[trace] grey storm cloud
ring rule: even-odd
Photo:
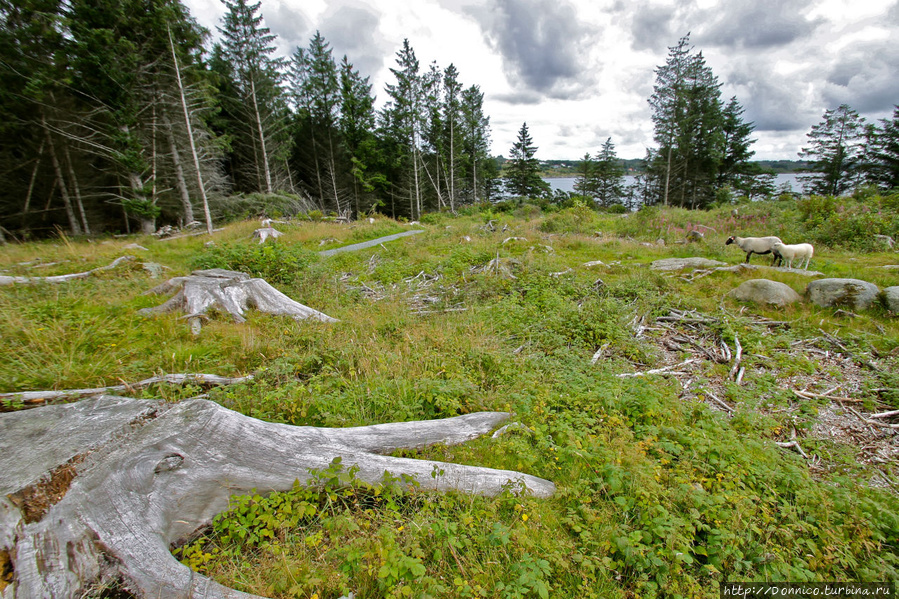
[[[630,30],[632,38],[632,49],[637,50],[647,50],[656,52],[675,44],[677,40],[688,32],[689,15],[695,10],[694,2],[679,2],[674,6],[656,3],[651,0],[639,0],[635,2],[624,0],[618,0],[612,7],[611,11],[619,23]]]
[[[766,62],[752,62],[736,66],[727,75],[728,87],[736,90],[737,99],[745,109],[744,120],[753,122],[757,131],[792,131],[804,129],[820,115],[809,113],[801,85],[797,86],[795,79],[777,76],[772,66]]]
[[[381,14],[371,5],[358,2],[350,2],[336,3],[332,2],[322,20],[320,26],[321,33],[330,43],[338,63],[344,54],[363,77],[378,72],[383,65],[385,58],[390,52],[390,48],[380,33]]]
[[[899,50],[891,40],[885,40],[878,42],[867,42],[854,44],[842,50],[836,62],[828,71],[822,95],[827,108],[834,108],[841,104],[847,104],[860,113],[890,113],[899,101],[899,80],[896,76],[896,66],[899,62]]]
[[[811,0],[754,0],[753,2],[735,3],[725,11],[719,9],[704,11],[696,14],[695,41],[701,45],[714,45],[727,48],[734,47],[753,49],[780,47],[808,37],[825,19],[819,18],[810,21],[803,16],[803,11],[810,7]]]
[[[310,23],[307,17],[301,11],[291,8],[284,3],[273,3],[269,6],[262,6],[262,12],[265,24],[272,32],[278,36],[278,43],[287,54],[291,53],[296,46],[306,47],[310,34]]]
[[[657,50],[663,45],[673,44],[675,33],[672,29],[673,16],[675,12],[674,8],[664,7],[659,7],[654,9],[639,11],[633,16],[632,24],[633,48],[639,50]]]
[[[505,72],[511,83],[525,86],[524,95],[510,98],[518,103],[528,103],[533,94],[555,98],[573,98],[586,91],[592,82],[592,77],[580,67],[586,63],[585,53],[593,33],[581,25],[573,6],[564,0],[498,0],[491,8],[471,7],[465,9],[480,25],[490,46],[501,54]]]

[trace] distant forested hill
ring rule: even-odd
[[[541,176],[546,177],[569,177],[577,175],[580,160],[546,160],[541,162]],[[808,164],[806,161],[792,160],[759,160],[750,162],[758,165],[762,170],[774,173],[789,173],[800,172],[806,169]],[[628,174],[632,175],[642,173],[643,167],[643,159],[623,159],[622,162]]]

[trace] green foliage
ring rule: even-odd
[[[590,235],[596,232],[597,222],[596,212],[582,204],[573,208],[563,210],[544,219],[539,226],[540,230],[547,233],[566,233],[586,235]]]
[[[863,190],[852,198],[814,195],[799,200],[797,204],[806,236],[810,242],[817,242],[832,247],[844,247],[858,251],[871,251],[879,248],[874,235],[880,234],[895,237],[899,234],[899,216],[895,208],[897,193],[884,197],[872,190]]]
[[[270,283],[292,284],[304,275],[304,271],[319,258],[316,254],[299,246],[273,243],[263,244],[238,242],[226,243],[206,248],[191,260],[191,267],[195,269],[219,268],[243,272],[266,280]]]
[[[139,266],[61,285],[0,287],[0,378],[9,390],[89,387],[138,380],[157,372],[255,373],[253,382],[209,391],[210,399],[252,417],[295,425],[341,427],[460,415],[482,410],[510,412],[522,427],[457,446],[396,451],[395,456],[512,470],[544,477],[557,484],[553,498],[534,500],[513,483],[496,498],[430,492],[396,478],[364,482],[348,462],[305,474],[292,489],[236,497],[205,536],[179,549],[176,555],[195,570],[243,591],[270,597],[467,597],[717,597],[720,581],[737,577],[748,581],[890,580],[899,577],[899,502],[892,491],[871,483],[896,484],[896,468],[859,459],[860,447],[815,433],[816,415],[841,409],[823,399],[800,401],[792,389],[821,390],[849,381],[866,412],[897,402],[899,323],[883,311],[866,311],[850,321],[804,303],[784,309],[737,305],[725,293],[754,273],[715,272],[693,278],[650,270],[646,264],[661,257],[697,255],[738,263],[744,257],[723,244],[727,235],[760,229],[793,240],[806,239],[843,214],[896,213],[898,197],[862,191],[855,199],[757,202],[705,211],[652,207],[621,217],[581,207],[544,212],[535,203],[468,207],[458,216],[446,214],[427,233],[370,250],[320,259],[296,245],[221,241],[216,249],[195,238],[148,243],[147,258],[179,270],[223,266],[281,281],[290,296],[327,313],[339,307],[340,323],[300,322],[249,312],[246,324],[212,319],[195,338],[177,316],[150,319],[135,326],[134,311],[161,301],[141,294],[152,284]],[[12,274],[35,274],[24,262],[40,255],[48,275],[104,265],[121,247],[63,241],[4,247],[2,268]],[[816,267],[830,276],[852,275],[891,285],[889,272],[878,268],[889,256],[820,248]],[[289,234],[310,246],[333,234],[343,242],[394,231],[395,220],[348,228],[322,223],[299,224]],[[741,340],[746,376],[739,386],[727,375],[732,363],[717,363],[689,344],[669,345],[684,334],[711,351]],[[826,344],[804,351],[821,330],[834,331],[857,356],[872,355],[882,372],[861,370]],[[689,376],[620,377],[696,357]],[[655,320],[675,310],[696,310],[714,321],[706,326]],[[804,451],[819,456],[814,469],[800,456],[773,443],[788,440],[794,427]],[[178,401],[200,390],[160,386],[140,395]],[[675,244],[696,227],[708,232],[704,244]],[[250,224],[235,224],[220,235],[245,240]],[[772,275],[797,289],[808,280],[772,270]],[[734,407],[733,415],[714,410],[711,394]],[[444,476],[438,464],[422,488]],[[508,270],[483,268],[496,258]]]
[[[233,195],[219,199],[213,204],[212,215],[218,222],[229,222],[257,217],[263,215],[273,218],[292,217],[300,215],[304,212],[305,202],[298,196],[286,193],[250,193]],[[314,220],[309,212],[306,217]],[[321,213],[318,213],[318,221],[321,217]]]

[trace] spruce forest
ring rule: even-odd
[[[286,215],[314,211],[350,216],[375,210],[415,221],[426,210],[451,209],[460,203],[489,198],[495,165],[488,159],[489,119],[483,112],[483,96],[477,85],[465,86],[455,66],[421,65],[407,40],[396,55],[395,82],[387,86],[385,107],[377,111],[369,79],[358,72],[348,57],[335,58],[326,39],[317,34],[288,58],[274,57],[274,36],[264,27],[260,3],[228,2],[217,40],[207,52],[208,32],[201,29],[178,1],[61,3],[52,1],[1,3],[3,20],[0,107],[2,115],[0,162],[4,184],[0,193],[0,221],[7,230],[41,238],[58,228],[72,235],[156,230],[157,224],[211,223],[231,215],[271,211]]]
[[[385,90],[379,90],[319,33],[287,57],[278,56],[260,4],[229,0],[217,34],[202,30],[178,0],[0,0],[0,598],[110,599],[651,598],[721,598],[732,583],[791,583],[793,592],[849,598],[849,588],[892,597],[899,573],[899,113],[871,124],[846,104],[826,110],[799,154],[803,191],[775,187],[770,163],[753,161],[753,128],[686,35],[670,48],[648,100],[656,143],[639,162],[635,185],[623,184],[635,161],[619,159],[612,137],[570,166],[574,192],[552,191],[526,121],[506,157],[490,157],[490,120],[480,88],[452,65],[420,65],[409,39],[402,41]],[[787,255],[751,254],[737,237],[751,235],[814,246],[803,268]],[[780,293],[762,298],[743,292],[762,284]],[[828,282],[843,291],[825,301],[817,290]]]

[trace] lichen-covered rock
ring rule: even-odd
[[[886,307],[892,312],[899,313],[899,286],[892,286],[883,290],[883,296]]]
[[[812,302],[821,307],[845,306],[857,309],[866,309],[875,302],[880,291],[879,287],[869,282],[856,279],[822,279],[811,282],[806,289],[806,297]]]
[[[760,304],[767,304],[783,307],[801,300],[801,296],[794,290],[784,283],[763,279],[754,279],[743,282],[740,286],[728,293],[728,296],[741,301],[748,301]]]
[[[671,271],[680,270],[686,268],[700,269],[701,268],[712,268],[720,266],[726,266],[726,263],[699,257],[693,257],[689,258],[672,258],[656,260],[652,262],[651,266],[652,270]]]

